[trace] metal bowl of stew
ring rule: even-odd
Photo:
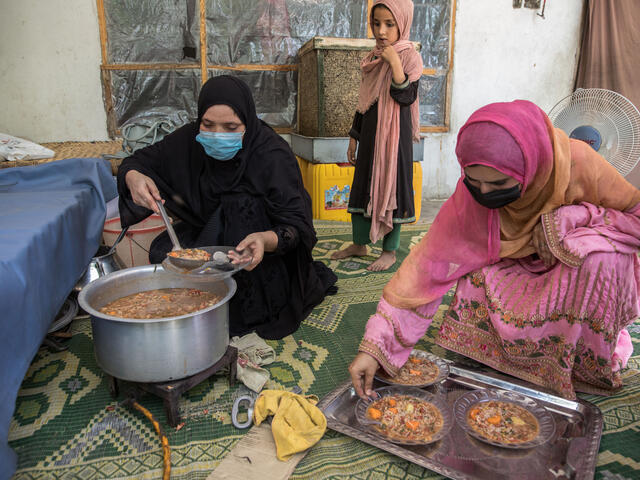
[[[83,288],[78,297],[79,304],[91,317],[95,355],[98,365],[108,374],[119,379],[136,382],[163,382],[188,377],[209,368],[223,356],[229,344],[229,301],[236,292],[236,283],[231,277],[212,282],[203,282],[167,272],[159,265],[146,265],[126,269],[111,273],[92,282]],[[101,308],[113,301],[132,294],[165,288],[192,288],[213,293],[222,298],[218,303],[192,313],[170,317],[142,319],[118,317],[101,312]]]

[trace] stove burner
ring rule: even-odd
[[[226,351],[220,360],[210,367],[192,376],[177,380],[173,380],[168,382],[150,383],[128,382],[136,389],[136,394],[141,391],[153,394],[163,399],[167,421],[170,426],[175,428],[180,422],[178,403],[180,395],[217,373],[224,367],[229,366],[229,385],[234,386],[236,375],[237,347],[228,346]],[[109,387],[112,397],[115,398],[119,395],[118,379],[107,374],[109,381]]]

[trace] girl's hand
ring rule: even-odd
[[[355,166],[356,162],[356,156],[357,142],[354,138],[350,137],[349,144],[347,152],[347,159],[349,163]]]
[[[384,61],[388,63],[391,68],[392,72],[393,81],[397,84],[401,84],[405,81],[406,77],[403,69],[402,62],[395,49],[385,40],[382,50],[381,57]]]
[[[250,261],[252,262],[243,269],[251,272],[263,259],[265,251],[270,252],[275,251],[278,242],[278,238],[275,232],[271,231],[260,232],[251,233],[237,245],[235,250],[230,250],[228,254],[233,264],[244,263]]]
[[[557,261],[548,246],[543,227],[541,222],[534,227],[532,235],[532,242],[535,249],[538,255],[545,265],[546,267],[550,267],[554,265]]]
[[[130,170],[125,176],[125,182],[131,193],[132,199],[135,204],[149,209],[159,214],[159,210],[156,204],[156,200],[164,202],[154,181],[149,177],[135,170]]]
[[[386,40],[382,49],[381,58],[386,62],[391,65],[397,62],[397,63],[401,64],[401,61],[395,49],[387,41]]]
[[[350,365],[348,369],[351,376],[352,382],[356,392],[360,398],[365,399],[372,395],[372,388],[374,376],[379,367],[378,361],[375,358],[368,354],[363,352],[359,352]]]

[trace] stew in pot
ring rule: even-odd
[[[187,314],[201,310],[218,303],[223,297],[213,293],[192,288],[167,288],[141,292],[126,296],[109,303],[99,310],[103,313],[122,318],[146,319],[171,317]]]

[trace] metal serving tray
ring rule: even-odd
[[[496,447],[477,440],[466,434],[456,423],[444,439],[433,444],[422,446],[404,446],[391,443],[369,433],[360,425],[355,416],[354,408],[358,399],[349,379],[321,400],[318,405],[327,417],[328,427],[386,451],[452,479],[476,480],[480,479],[501,480],[511,479],[526,480],[572,480],[591,479],[594,475],[603,424],[601,411],[595,405],[580,399],[574,401],[555,396],[532,384],[502,375],[484,367],[472,368],[452,362],[449,377],[441,383],[423,389],[445,395],[451,408],[458,397],[468,391],[483,388],[495,388],[514,391],[535,399],[551,413],[556,423],[555,433],[547,443],[530,449],[522,450]],[[376,380],[373,388],[385,385]]]

